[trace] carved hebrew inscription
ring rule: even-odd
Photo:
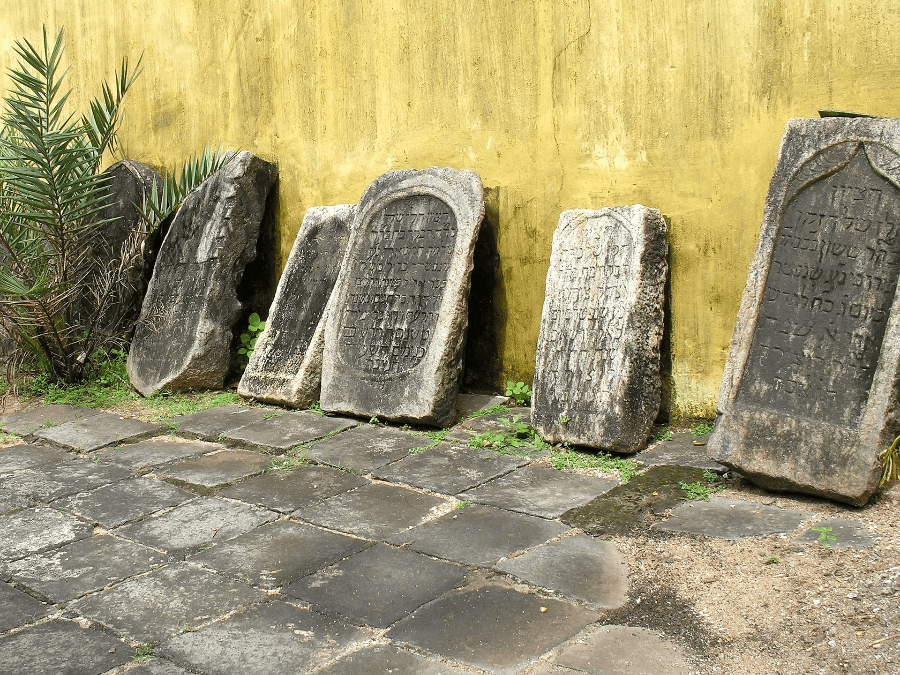
[[[806,185],[784,206],[749,356],[737,396],[738,403],[777,408],[779,412],[849,425],[858,421],[869,395],[900,270],[900,189],[875,171],[862,143],[845,166]]]
[[[426,356],[437,321],[456,241],[457,225],[454,212],[442,199],[429,195],[414,195],[393,200],[374,212],[363,224],[365,231],[364,244],[359,246],[351,268],[345,307],[341,317],[339,354],[345,363],[365,375],[383,378],[397,377],[413,369]]]

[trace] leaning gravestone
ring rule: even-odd
[[[897,398],[900,382],[900,314],[896,290],[900,268],[900,120],[831,118],[819,120],[795,119],[788,123],[767,197],[757,250],[751,266],[727,360],[719,401],[719,418],[708,447],[712,459],[736,469],[763,487],[805,492],[859,505],[865,503],[877,487],[881,467],[876,455],[900,432]]]
[[[554,235],[537,351],[532,408],[532,425],[541,436],[550,442],[566,442],[628,453],[637,452],[645,443],[660,406],[660,346],[663,329],[663,308],[667,261],[666,224],[659,211],[639,205],[601,209],[563,211]]]
[[[238,394],[258,400],[295,407],[306,407],[319,398],[327,307],[346,249],[355,204],[325,207],[313,207],[306,212],[278,286],[265,327],[257,341],[239,385]]]
[[[231,328],[242,310],[236,291],[246,265],[256,255],[256,244],[267,196],[277,176],[276,166],[242,151],[228,164],[204,182],[184,200],[163,242],[135,332],[127,362],[127,369],[132,385],[146,397],[160,390],[178,391],[222,387],[228,370]]]
[[[478,175],[470,171],[431,168],[389,172],[376,179],[366,190],[354,216],[347,254],[334,291],[334,313],[327,324],[322,376],[321,406],[324,410],[443,426],[453,420],[467,323],[467,301],[475,241],[484,211],[482,184]]]

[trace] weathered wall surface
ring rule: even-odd
[[[38,40],[41,25],[66,28],[71,85],[93,92],[122,56],[144,55],[144,72],[131,93],[121,139],[128,157],[167,167],[208,143],[249,150],[279,165],[279,263],[283,265],[308,206],[356,202],[369,181],[389,169],[447,166],[478,171],[497,211],[500,264],[495,302],[501,318],[497,331],[503,379],[531,381],[552,234],[561,210],[641,203],[661,210],[670,220],[672,351],[676,412],[712,414],[748,265],[753,255],[766,189],[785,121],[831,107],[887,116],[900,115],[900,68],[894,50],[900,29],[900,5],[872,0],[569,0],[458,0],[454,2],[389,0],[246,0],[224,4],[210,0],[105,1],[5,0],[0,32],[0,66],[10,66],[14,38]]]

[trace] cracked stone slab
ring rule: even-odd
[[[586,535],[576,535],[558,540],[530,550],[518,556],[502,561],[496,565],[496,569],[513,575],[522,580],[571,598],[575,598],[606,609],[613,609],[623,606],[627,601],[629,586],[627,564],[613,542],[599,540]]]
[[[50,673],[64,673],[68,675],[98,675],[132,660],[133,648],[104,632],[90,628],[83,628],[72,622],[55,620],[50,622],[27,628],[15,634],[0,637],[0,672],[18,675],[46,675]]]
[[[519,415],[519,420],[526,423],[530,420],[531,412],[531,408],[527,407],[523,407],[509,406],[507,412],[501,412],[475,417],[461,422],[457,427],[479,433],[490,431],[493,432],[503,431],[507,428],[497,420],[503,419],[511,419]]]
[[[279,600],[251,607],[223,621],[192,632],[186,632],[167,641],[159,650],[177,662],[213,675],[290,675],[308,672],[316,666],[329,660],[354,643],[367,639],[368,635],[359,629],[339,621],[324,617],[311,610],[299,608]]]
[[[137,641],[158,643],[170,637],[179,635],[186,625],[197,626],[261,600],[265,594],[244,584],[228,580],[211,572],[180,564],[174,564],[141,577],[129,580],[70,605],[82,615],[97,621],[119,633]]]
[[[190,672],[163,658],[156,657],[127,671],[128,675],[191,675]]]
[[[669,440],[660,443],[654,448],[642,451],[634,456],[635,461],[641,462],[646,466],[661,466],[659,465],[690,467],[703,469],[721,474],[727,471],[727,467],[709,459],[705,445],[707,436],[694,437],[688,432],[675,432]],[[695,445],[694,440],[705,444],[700,446]]]
[[[0,474],[23,469],[39,469],[53,466],[71,460],[73,455],[60,449],[37,445],[23,444],[0,449]]]
[[[89,492],[78,494],[56,503],[52,506],[63,508],[105,528],[110,529],[138,519],[166,508],[172,507],[194,498],[194,495],[164,481],[142,478],[121,481]]]
[[[382,539],[417,525],[445,504],[444,500],[403,488],[380,484],[371,484],[355,490],[330,498],[319,504],[297,510],[292,516],[325,527],[373,539]]]
[[[618,486],[618,480],[567,473],[548,468],[534,467],[525,467],[507,475],[495,479],[480,487],[463,493],[462,497],[484,504],[546,518],[556,518],[569,509],[582,505]]]
[[[16,510],[34,505],[34,500],[4,488],[0,488],[0,516]]]
[[[435,520],[390,538],[389,543],[400,545],[409,544],[410,549],[441,558],[475,566],[484,567],[496,565],[499,560],[516,552],[542,544],[569,530],[566,526],[541,518],[502,510],[486,506],[472,505],[460,510],[455,510]]]
[[[237,536],[276,518],[278,514],[264,509],[213,497],[202,497],[171,510],[159,516],[117,528],[114,533],[166,551],[173,551],[215,544]]]
[[[515,673],[545,652],[576,634],[587,624],[597,619],[596,613],[560,600],[521,593],[505,587],[490,585],[474,590],[453,592],[420,609],[388,631],[386,637],[398,643],[407,643],[452,660],[500,674]]]
[[[25,593],[18,590],[8,583],[0,581],[0,634],[13,628],[32,623],[55,611],[54,607],[43,603]]]
[[[367,541],[324,531],[308,525],[287,521],[277,521],[262,526],[192,557],[192,561],[233,577],[263,588],[271,588],[286,585],[299,578],[356,552],[362,548],[371,545]]]
[[[161,425],[139,421],[107,413],[100,413],[35,432],[34,437],[43,439],[57,445],[85,452],[89,452],[111,444],[138,438],[156,433],[161,429]]]
[[[40,506],[0,517],[0,559],[15,559],[56,547],[91,536],[94,530],[90,524],[54,509]]]
[[[528,463],[527,459],[461,447],[443,445],[413,454],[372,472],[374,476],[383,480],[401,483],[445,494],[453,495],[507,473]]]
[[[432,559],[418,553],[377,544],[365,550],[322,570],[293,583],[283,591],[287,594],[347,617],[352,622],[385,629],[421,606],[460,585],[466,577],[466,569]]]
[[[255,451],[226,449],[220,451],[180,461],[169,465],[159,471],[159,477],[175,479],[182,482],[207,488],[214,489],[263,472],[269,465],[271,458]]]
[[[404,651],[397,647],[385,645],[376,645],[359,650],[340,659],[324,669],[317,671],[317,675],[370,675],[374,673],[390,673],[394,675],[466,675],[463,671],[447,665],[433,658],[429,659],[414,653]]]
[[[314,443],[307,449],[307,456],[317,462],[339,467],[365,474],[408,455],[410,450],[428,445],[429,441],[426,437],[372,425],[362,425],[331,438]]]
[[[563,647],[554,660],[558,665],[592,675],[606,675],[611,672],[620,675],[683,675],[693,669],[682,648],[651,630],[627,626],[608,625],[600,627],[591,635]]]
[[[356,475],[325,466],[310,465],[306,464],[292,470],[274,470],[257,477],[246,480],[227,488],[221,492],[222,496],[261,506],[284,513],[288,513],[312,504],[318,503],[328,498],[368,484],[367,480]]]
[[[39,501],[48,502],[70,495],[120,481],[132,476],[129,471],[116,467],[99,465],[85,459],[75,459],[64,463],[42,468],[20,470],[7,475],[0,481],[1,487],[25,496],[31,497]]]
[[[67,405],[45,405],[29,410],[0,417],[0,430],[16,434],[20,436],[26,436],[40,430],[98,414],[100,411]]]
[[[56,603],[67,602],[91,592],[96,591],[135,575],[143,573],[166,562],[166,557],[139,544],[124,541],[108,535],[102,535],[85,538],[49,552],[24,558],[6,565],[5,570],[17,582],[35,591]]]
[[[792,539],[796,543],[822,543],[827,542],[830,548],[854,548],[859,549],[871,546],[875,540],[875,536],[864,528],[863,524],[854,520],[835,518],[829,518],[816,523],[804,532]],[[830,531],[824,532],[812,528],[825,528]],[[823,534],[827,537],[834,537],[834,539],[822,539]]]
[[[161,436],[127,445],[108,448],[92,453],[102,461],[118,465],[136,471],[159,466],[181,459],[209,453],[225,448],[221,444],[195,440],[188,440],[181,438],[169,436]]]
[[[225,438],[229,441],[264,450],[282,453],[299,444],[306,443],[357,425],[358,422],[344,418],[324,416],[305,411],[278,413],[268,419],[264,419],[225,433]]]
[[[805,512],[718,497],[713,497],[709,502],[699,501],[688,502],[675,509],[667,522],[655,524],[654,527],[662,530],[704,535],[728,540],[775,534],[790,533],[797,529],[803,521],[811,518],[813,514]]]
[[[229,432],[251,423],[265,419],[273,411],[262,408],[249,408],[235,404],[230,404],[200,411],[190,414],[171,418],[163,421],[166,426],[176,425],[177,433],[184,435],[215,440]]]

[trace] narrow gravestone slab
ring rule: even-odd
[[[461,671],[437,660],[431,659],[387,645],[376,645],[359,650],[340,659],[331,665],[319,671],[317,675],[370,675],[374,673],[390,673],[394,675],[466,675]]]
[[[194,495],[166,482],[143,478],[137,478],[104,486],[90,492],[85,492],[54,503],[54,507],[64,509],[109,529],[146,516],[166,508],[174,506],[194,498]]]
[[[410,450],[426,446],[430,442],[427,438],[390,429],[369,425],[365,425],[347,431],[329,439],[313,443],[307,450],[308,456],[315,461],[362,473],[368,473],[389,463],[407,456]]]
[[[222,445],[208,442],[188,440],[167,436],[162,436],[131,444],[104,449],[93,453],[100,461],[110,463],[137,471],[151,467],[160,466],[170,462],[224,449]]]
[[[256,452],[244,450],[222,450],[213,453],[176,462],[160,470],[159,476],[163,478],[171,478],[188,484],[201,486],[207,488],[216,488],[266,471],[270,461],[269,457]]]
[[[92,525],[71,516],[46,507],[36,507],[8,515],[0,517],[0,559],[15,559],[56,547],[73,541],[91,536],[93,531]]]
[[[380,628],[386,628],[421,606],[458,586],[466,576],[465,568],[434,560],[426,556],[409,551],[376,545],[316,573],[295,582],[285,589],[285,593],[344,616],[354,623]]]
[[[161,425],[130,419],[107,413],[100,413],[35,432],[34,436],[60,446],[84,452],[89,452],[111,444],[154,434],[160,430]]]
[[[51,613],[54,608],[37,600],[29,595],[18,590],[8,583],[0,582],[0,634],[13,628],[31,623]]]
[[[220,389],[228,372],[233,325],[242,311],[237,289],[246,266],[256,255],[256,244],[268,194],[277,177],[277,167],[246,152],[240,152],[224,167],[208,179],[186,198],[169,229],[159,253],[132,342],[127,362],[127,369],[132,385],[146,397],[160,390]]]
[[[706,437],[694,437],[688,432],[674,432],[671,439],[661,442],[653,448],[642,451],[633,458],[647,466],[678,466],[699,468],[718,473],[724,473],[728,468],[710,459],[707,454]],[[704,445],[695,445],[695,441],[704,443]]]
[[[523,666],[577,633],[586,625],[598,618],[595,613],[559,600],[521,593],[499,586],[485,586],[478,589],[452,593],[424,607],[389,630],[385,637],[397,642],[405,642],[435,654],[501,675],[519,672]]]
[[[365,191],[353,219],[347,254],[335,287],[334,314],[327,325],[323,360],[321,405],[325,410],[442,426],[453,422],[454,408],[459,385],[467,321],[468,294],[475,242],[484,211],[483,191],[480,179],[474,172],[432,167],[422,171],[410,170],[389,172],[376,179]]]
[[[0,420],[0,429],[22,436],[26,436],[40,429],[53,426],[98,414],[97,410],[89,409],[66,405],[45,405],[29,410],[4,416]]]
[[[813,514],[805,512],[718,497],[714,497],[709,502],[699,501],[691,501],[675,509],[668,521],[654,525],[657,529],[703,535],[730,540],[766,535],[790,533],[797,529],[803,521],[809,519]]]
[[[357,422],[342,418],[328,417],[306,411],[287,412],[276,413],[267,419],[260,420],[223,434],[225,440],[264,451],[282,453],[294,446],[304,443],[356,426]]]
[[[324,466],[305,465],[293,470],[275,470],[258,477],[243,481],[222,491],[221,496],[259,505],[283,513],[288,513],[309,505],[319,503],[328,498],[368,484],[367,480],[353,474]]]
[[[325,207],[313,207],[306,212],[280,280],[263,332],[259,337],[240,382],[237,392],[242,396],[293,407],[306,407],[319,398],[325,331],[326,310],[345,253],[355,205],[341,205]]]
[[[800,543],[816,543],[823,544],[827,543],[830,548],[855,548],[859,549],[871,546],[875,540],[875,536],[865,529],[864,525],[858,521],[838,518],[829,518],[811,525],[809,529],[794,538],[793,541]]]
[[[84,628],[73,622],[55,620],[28,628],[12,635],[0,637],[0,672],[21,675],[46,675],[50,673],[64,673],[68,675],[96,675],[131,661],[133,650],[125,643],[100,630]]]
[[[598,628],[593,634],[563,648],[555,659],[555,663],[578,672],[593,675],[606,675],[613,672],[619,675],[682,675],[691,671],[692,667],[682,648],[647,629],[628,626],[605,625]]]
[[[735,327],[719,397],[719,418],[709,444],[710,456],[767,489],[800,491],[862,506],[877,487],[882,468],[876,456],[895,439],[900,423],[895,393],[900,383],[900,296],[896,292],[900,268],[900,120],[879,118],[792,119],[787,125],[767,197],[759,239]]]
[[[645,444],[660,406],[660,345],[662,341],[664,292],[667,269],[666,224],[659,212],[640,205],[592,210],[563,211],[553,238],[537,352],[532,409],[532,425],[541,436],[551,442],[565,442],[629,453],[636,452]]]

